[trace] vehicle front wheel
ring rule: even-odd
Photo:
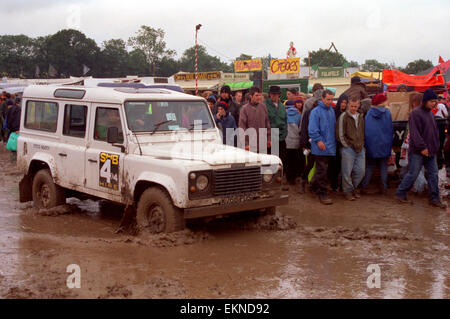
[[[142,194],[138,202],[136,213],[136,219],[139,229],[145,230],[151,233],[161,233],[163,232],[168,233],[183,230],[185,226],[185,222],[182,210],[173,205],[172,200],[166,192],[156,187],[152,187],[145,190]]]
[[[35,208],[46,208],[46,209],[58,206],[64,204],[66,200],[65,191],[63,188],[55,184],[49,169],[42,169],[36,173],[33,179],[32,190],[32,196]]]

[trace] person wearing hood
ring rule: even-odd
[[[212,112],[213,114],[217,114],[218,110],[218,103],[222,101],[226,103],[226,111],[231,113],[231,114],[237,123],[238,123],[239,119],[239,112],[240,112],[237,106],[233,100],[231,96],[231,89],[228,85],[224,85],[221,89],[220,92],[220,96],[217,101],[216,105],[213,107]]]
[[[341,172],[341,158],[340,145],[341,144],[337,143],[336,148],[336,155],[335,160],[331,162],[329,166],[328,173],[332,190],[336,192],[339,190],[339,175]],[[337,123],[340,115],[346,112],[349,102],[349,97],[344,93],[340,95],[334,111],[336,116],[336,123]],[[341,187],[342,189],[342,184]]]
[[[338,120],[339,116],[347,111],[347,107],[349,102],[349,97],[344,93],[342,93],[339,97],[336,105],[335,109],[334,109],[336,117],[336,120]]]
[[[437,102],[437,94],[431,89],[427,89],[424,93],[421,107],[414,109],[411,113],[409,119],[409,132],[410,136],[409,147],[409,154],[408,171],[401,183],[398,187],[395,196],[400,203],[413,203],[406,198],[407,192],[411,190],[423,166],[425,167],[430,196],[430,205],[441,208],[446,208],[445,204],[441,202],[439,194],[437,156],[440,145],[439,133],[436,121],[431,111]]]
[[[218,113],[214,114],[214,119],[216,123],[221,131],[223,140],[223,144],[233,145],[236,146],[237,144],[237,138],[233,141],[227,141],[227,130],[230,129],[228,135],[233,137],[237,136],[234,133],[237,127],[235,120],[231,113],[226,111],[226,107],[225,102],[219,102],[217,105]]]
[[[388,186],[387,181],[387,177],[388,159],[392,152],[393,136],[394,133],[392,119],[390,111],[384,107],[384,103],[388,100],[384,94],[380,93],[373,97],[372,102],[372,106],[365,117],[365,139],[366,157],[367,159],[365,176],[363,180],[361,193],[367,193],[366,189],[371,179],[374,168],[379,166],[382,185],[380,189],[380,194],[386,194]]]
[[[304,166],[304,161],[300,151],[300,123],[302,115],[301,114],[303,104],[303,100],[299,99],[294,102],[289,100],[286,104],[287,110],[287,121],[288,131],[286,139],[287,156],[287,160],[286,175],[289,184],[294,185],[297,177],[300,176]]]
[[[365,84],[360,81],[362,80],[358,77],[352,77],[351,80],[351,84],[350,88],[345,91],[344,93],[351,98],[352,96],[358,97],[361,101],[367,98],[368,96]]]
[[[311,151],[315,158],[316,166],[316,171],[313,179],[311,183],[311,189],[317,192],[320,202],[325,205],[329,205],[333,204],[332,200],[328,197],[328,178],[327,174],[329,162],[336,154],[336,138],[335,134],[336,120],[334,111],[332,107],[334,94],[329,90],[325,90],[322,95],[322,100],[318,102],[318,106],[312,110],[309,119],[308,132],[311,139]]]

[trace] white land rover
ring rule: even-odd
[[[66,196],[90,196],[104,199],[124,205],[135,217],[139,227],[147,228],[153,232],[171,232],[184,229],[185,219],[219,216],[250,210],[273,212],[276,206],[287,204],[288,196],[281,194],[282,164],[277,156],[249,152],[239,148],[224,145],[205,99],[163,89],[143,89],[70,86],[30,86],[25,89],[23,96],[20,136],[18,140],[18,167],[24,175],[20,185],[20,202],[33,200],[35,207],[49,208],[65,203]]]

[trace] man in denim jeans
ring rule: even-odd
[[[359,113],[360,101],[359,97],[355,96],[350,97],[350,102],[346,112],[341,114],[336,125],[336,136],[341,145],[341,159],[342,187],[346,199],[352,201],[360,197],[356,190],[356,189],[363,179],[365,172],[365,161],[364,138],[365,130],[363,114]]]
[[[388,157],[391,155],[393,139],[393,125],[390,111],[384,107],[387,97],[383,94],[376,94],[372,101],[372,106],[365,116],[365,148],[367,160],[366,172],[361,187],[361,194],[367,194],[367,187],[371,179],[374,168],[379,166],[382,185],[379,192],[386,195],[388,186],[387,179]]]
[[[415,109],[411,112],[409,119],[410,140],[409,145],[409,161],[408,170],[397,190],[396,195],[397,200],[401,203],[412,203],[406,196],[407,192],[411,189],[419,174],[422,167],[425,166],[430,196],[430,205],[441,208],[446,208],[445,204],[441,202],[439,197],[437,155],[440,144],[439,133],[434,115],[431,111],[435,106],[437,102],[437,96],[432,89],[427,89],[424,94],[422,102],[422,106]]]

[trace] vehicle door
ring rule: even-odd
[[[120,196],[123,183],[123,166],[124,156],[123,149],[119,145],[124,146],[124,118],[119,105],[96,105],[93,103],[90,119],[92,124],[89,133],[89,146],[86,151],[85,169],[86,171],[86,187],[98,191],[116,196]],[[117,127],[119,130],[119,136],[118,143],[113,145],[107,142],[107,133],[108,127]],[[109,199],[119,199],[117,197]]]
[[[72,189],[79,188],[83,188],[85,183],[85,164],[87,136],[87,131],[89,115],[89,107],[88,103],[72,104],[69,102],[59,104],[63,106],[61,119],[63,123],[62,127],[61,142],[58,148],[58,152],[55,157],[60,171],[59,178],[61,184]]]

